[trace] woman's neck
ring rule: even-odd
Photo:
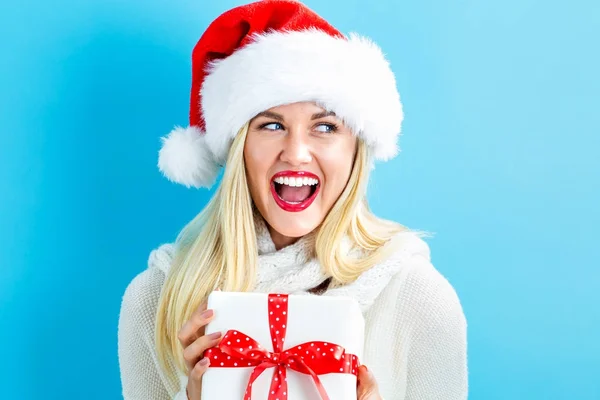
[[[299,240],[299,237],[289,237],[282,234],[278,232],[269,225],[267,224],[270,235],[273,242],[277,251],[283,248],[293,244]]]

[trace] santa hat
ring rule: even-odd
[[[402,107],[393,72],[379,47],[370,40],[355,34],[345,36],[318,15],[297,1],[285,0],[264,0],[229,10],[213,21],[197,43],[192,54],[192,72],[191,103],[188,127],[177,127],[162,139],[158,165],[163,174],[172,181],[193,187],[209,187],[213,185],[221,166],[225,164],[231,143],[241,127],[259,113],[275,106],[303,101],[313,101],[329,111],[333,111],[350,129],[370,147],[376,160],[387,160],[395,156],[399,150],[397,143],[403,118]]]

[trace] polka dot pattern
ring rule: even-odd
[[[265,369],[274,367],[275,371],[271,383],[268,400],[287,400],[287,368],[306,374],[311,375],[323,400],[329,399],[317,375],[332,373],[343,373],[357,375],[358,371],[359,361],[355,355],[345,353],[344,348],[333,343],[318,341],[307,342],[291,348],[284,350],[284,343],[286,334],[288,303],[288,296],[283,294],[269,294],[268,301],[270,333],[274,351],[268,351],[252,338],[242,332],[234,330],[227,331],[218,346],[207,350],[204,355],[211,359],[211,368],[228,367],[232,368],[245,367],[253,367],[245,393],[244,400],[251,400],[252,384]]]
[[[286,333],[287,317],[287,313],[283,315],[283,311],[287,310],[288,295],[272,294],[268,296],[269,305],[268,303],[269,313],[269,321],[271,328],[271,338],[274,351],[278,353],[282,351]]]

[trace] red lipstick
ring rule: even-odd
[[[278,205],[281,208],[285,211],[292,212],[297,212],[302,211],[309,207],[315,199],[319,193],[321,184],[318,176],[310,172],[304,171],[293,171],[290,170],[286,171],[282,171],[275,174],[271,179],[271,192],[275,201]],[[297,178],[310,178],[318,180],[315,191],[305,200],[299,203],[290,203],[280,198],[275,188],[275,179],[280,178],[280,177]]]

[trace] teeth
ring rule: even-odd
[[[287,185],[292,187],[311,186],[316,185],[320,182],[316,179],[305,177],[277,177],[274,181],[279,184]]]

